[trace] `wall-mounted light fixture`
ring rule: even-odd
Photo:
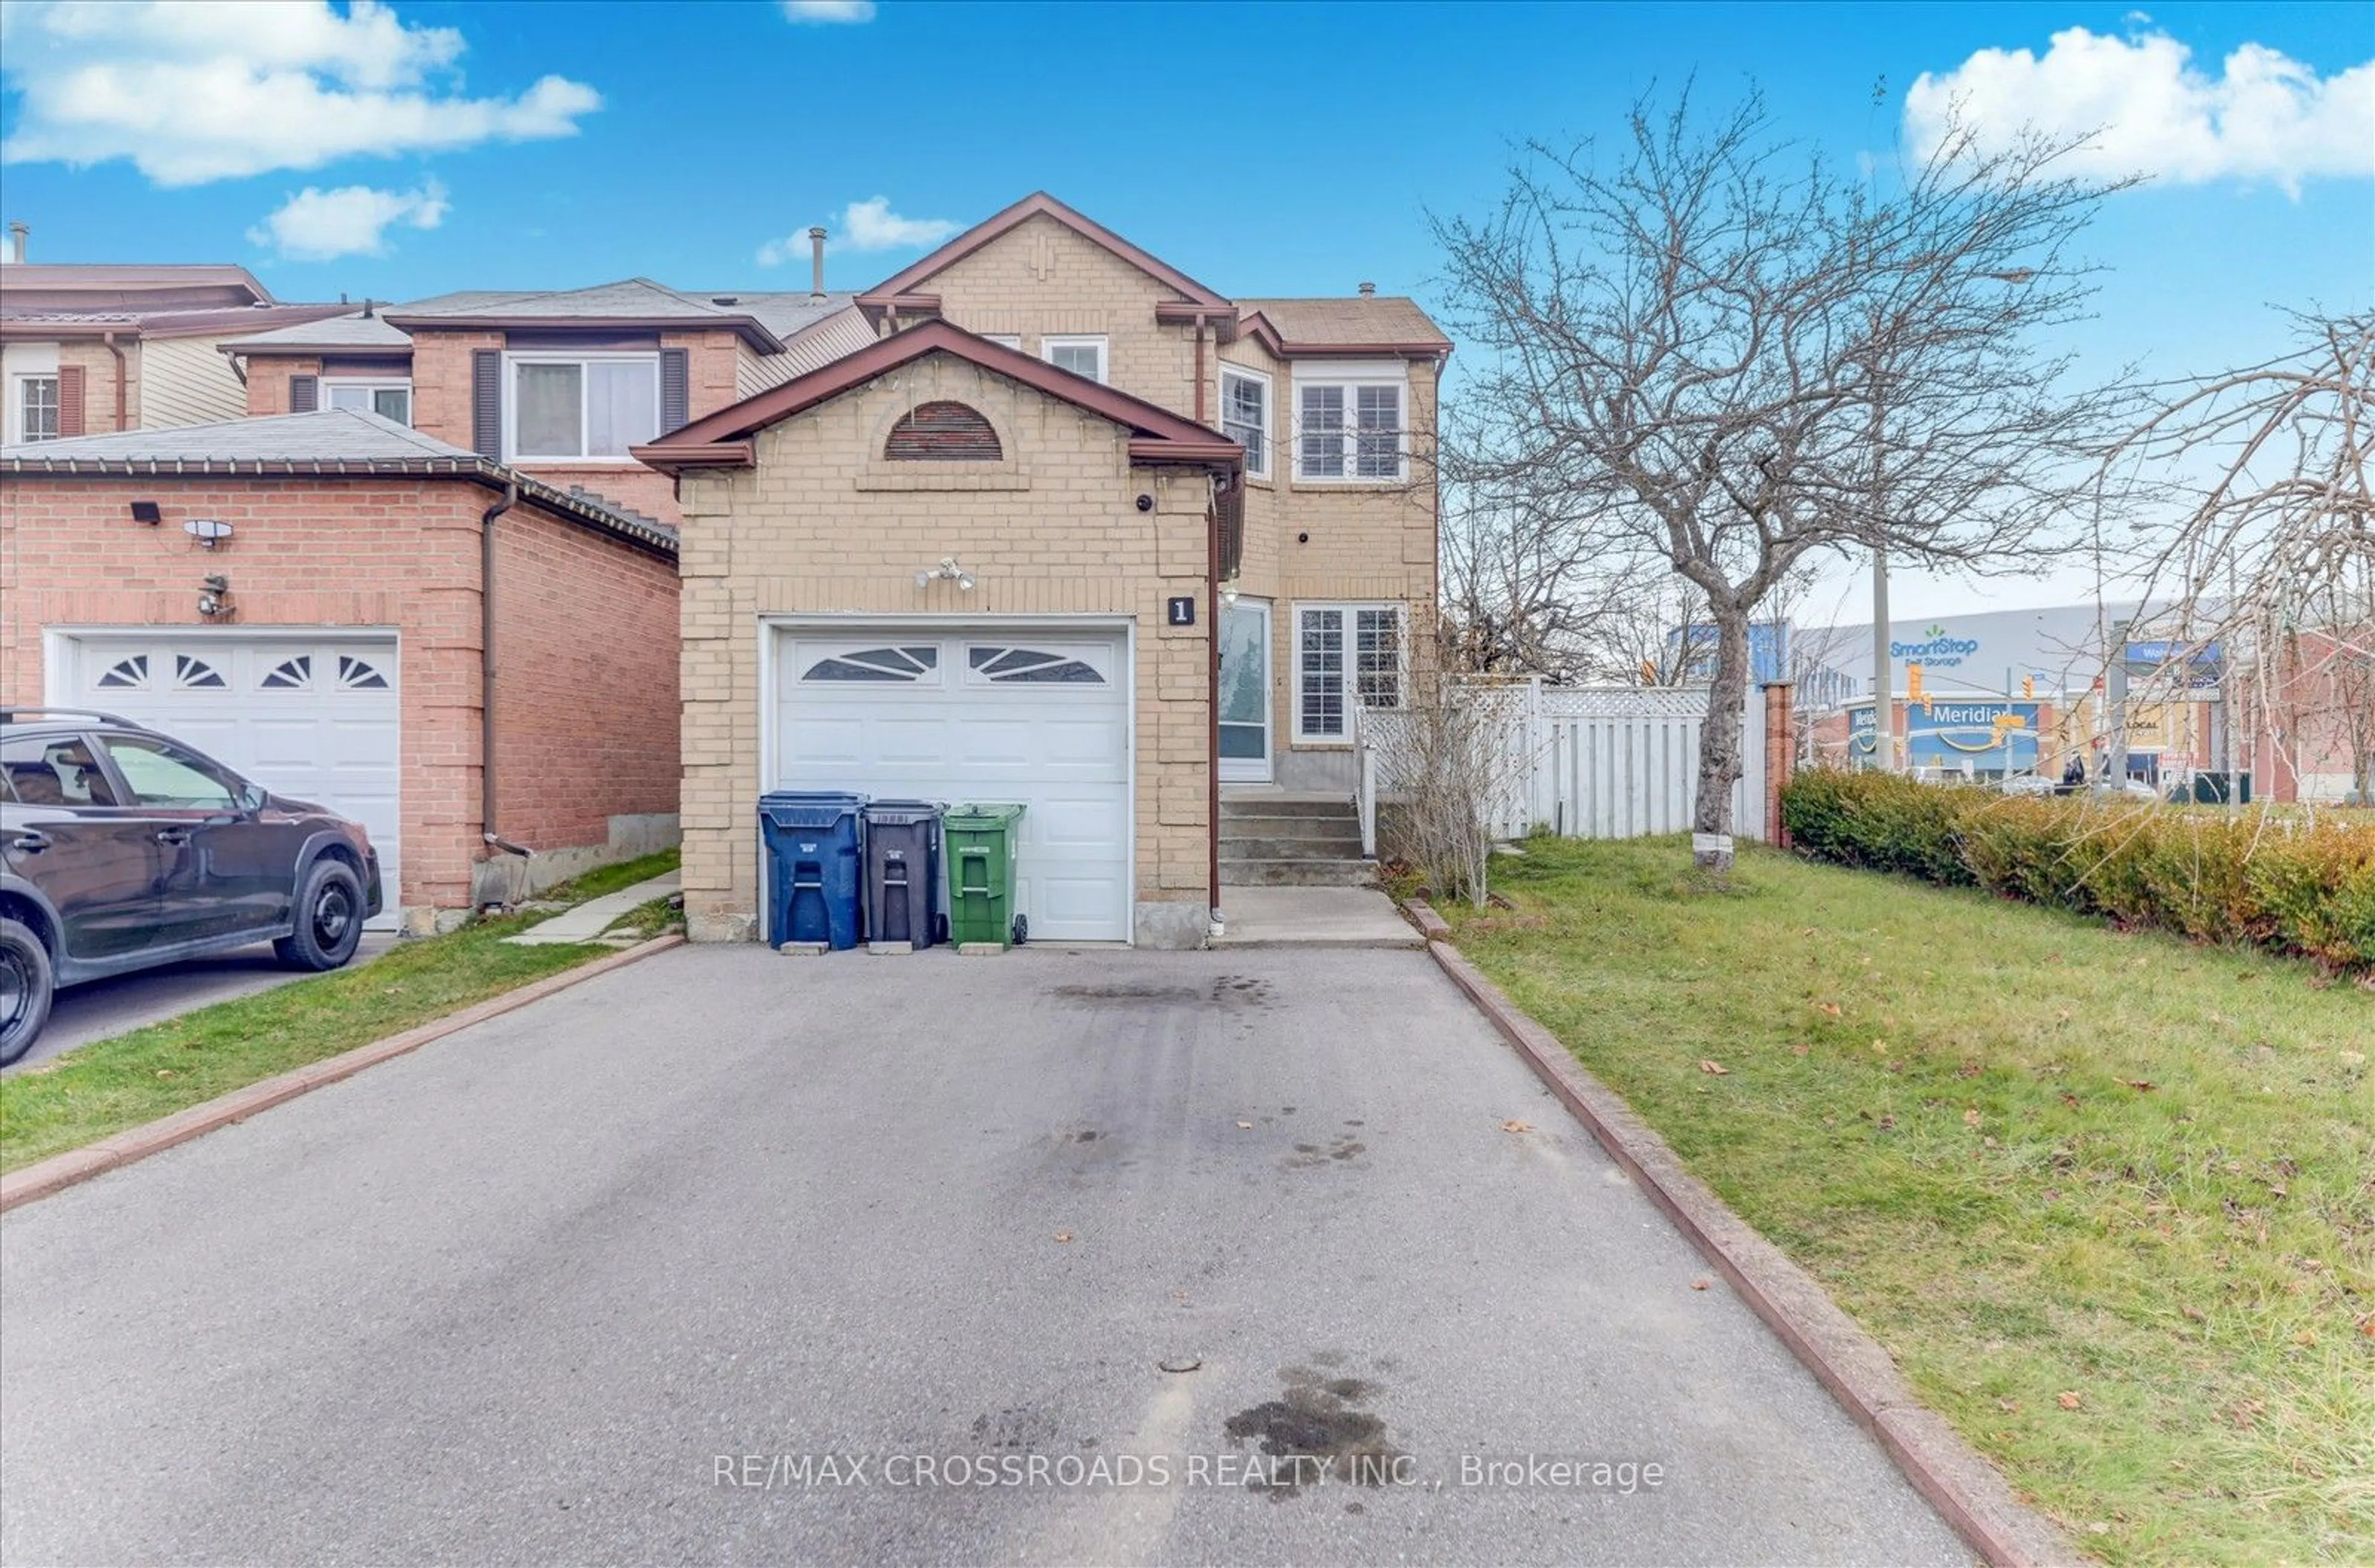
[[[191,518],[183,524],[184,531],[201,547],[210,550],[233,536],[233,525],[228,521],[205,518]]]
[[[1233,578],[1222,583],[1220,592],[1223,606],[1232,607],[1235,606],[1239,597],[1239,584],[1236,579]]]
[[[153,501],[134,501],[130,502],[130,517],[135,523],[156,526],[161,523],[161,512],[160,504]]]
[[[210,619],[226,618],[233,613],[230,584],[227,576],[210,575],[203,579],[201,593],[197,601],[197,608],[200,614]]]
[[[915,573],[916,586],[920,590],[928,588],[935,581],[954,581],[961,592],[969,592],[976,585],[974,577],[960,567],[953,556],[941,559],[936,567],[920,571]]]

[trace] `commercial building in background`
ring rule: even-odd
[[[2165,788],[2197,774],[2249,773],[2258,796],[2278,800],[2359,801],[2375,755],[2375,643],[2362,627],[2303,627],[2263,658],[2259,650],[2172,638],[2145,605],[2124,601],[1894,620],[1887,647],[1896,766],[1928,773],[1961,773],[1984,782],[2031,772],[2059,778],[2074,753],[2098,777],[2119,721],[2111,701],[2115,663],[2123,660],[2129,690],[2125,727],[2129,776]],[[1873,763],[1873,628],[1868,624],[1795,629],[1788,641],[1802,725],[1801,757],[1807,761],[1866,767]]]

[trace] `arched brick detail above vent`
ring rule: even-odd
[[[890,461],[931,461],[1000,462],[1004,455],[998,435],[987,419],[970,406],[953,400],[924,402],[895,422],[885,442],[884,458]]]

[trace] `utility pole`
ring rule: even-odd
[[[1896,756],[1893,737],[1893,663],[1890,653],[1887,561],[1885,548],[1875,546],[1873,560],[1873,682],[1874,702],[1873,746],[1874,768],[1893,772]]]

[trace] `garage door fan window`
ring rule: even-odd
[[[148,678],[148,661],[146,654],[124,657],[109,667],[97,680],[96,685],[103,689],[139,689],[147,686]]]
[[[914,682],[921,679],[938,666],[939,649],[925,645],[867,649],[822,658],[809,666],[802,675],[802,680],[828,682],[869,681]]]
[[[968,651],[969,666],[991,681],[1063,684],[1104,684],[1104,678],[1093,666],[1078,659],[1046,651],[996,646],[972,646]]]

